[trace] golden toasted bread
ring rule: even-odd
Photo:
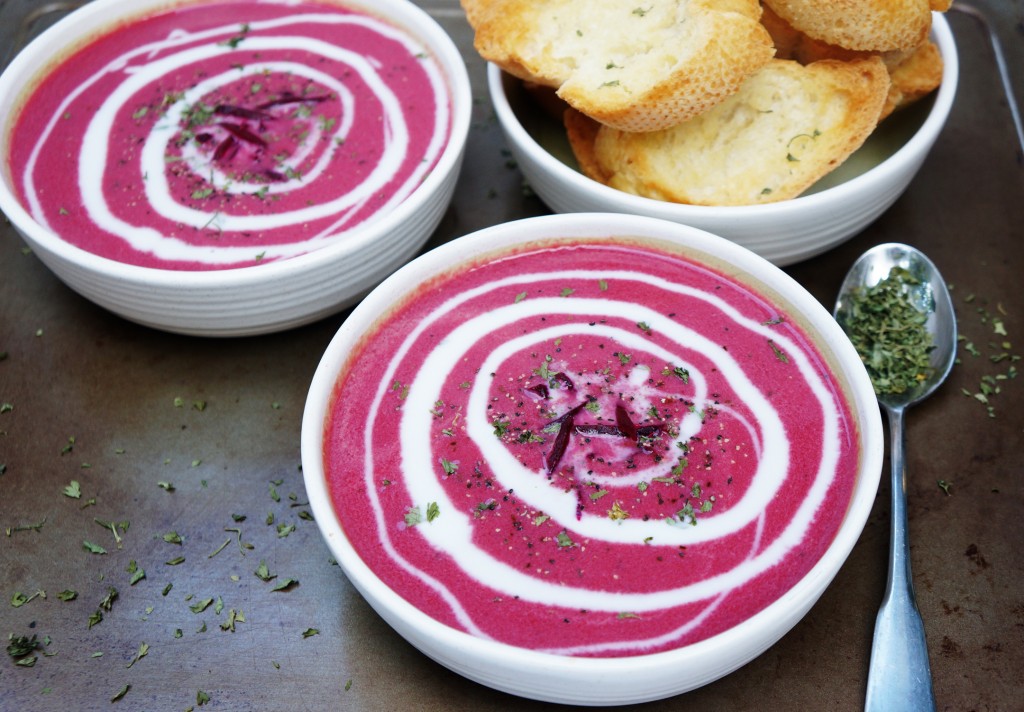
[[[764,4],[797,30],[812,38],[846,49],[877,52],[904,51],[918,47],[925,41],[931,26],[931,13],[934,6],[949,5],[949,0],[764,0]]]
[[[842,162],[861,145],[875,127],[888,93],[889,75],[881,58],[873,57],[847,62],[826,59],[806,66],[791,60],[774,59],[745,82],[739,91],[714,108],[674,128],[648,133],[626,132],[597,124],[578,112],[566,111],[565,122],[571,145],[581,170],[593,179],[617,189],[642,196],[679,203],[726,206],[770,203],[796,197]]]
[[[761,11],[758,0],[650,0],[639,5],[615,0],[461,0],[468,20],[475,32],[474,46],[482,57],[521,79],[556,88],[559,96],[576,109],[606,125],[629,131],[653,131],[675,125],[704,112],[738,90],[744,79],[768,62],[774,53],[771,38],[759,20]]]
[[[928,40],[913,51],[903,54],[888,54],[883,57],[890,74],[891,86],[889,98],[883,117],[898,109],[908,106],[936,90],[941,85],[944,65],[938,45]]]
[[[909,105],[934,91],[942,83],[943,61],[938,48],[931,40],[925,40],[921,45],[910,50],[880,53],[846,49],[814,39],[795,29],[769,8],[765,7],[761,20],[773,38],[778,58],[793,59],[803,64],[807,64],[824,59],[834,59],[848,61],[866,58],[877,54],[883,59],[890,74],[891,81],[889,95],[880,120],[886,118],[894,111]]]

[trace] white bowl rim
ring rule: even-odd
[[[924,153],[936,140],[951,110],[959,79],[959,61],[953,34],[943,13],[932,12],[932,37],[944,59],[942,83],[934,94],[932,108],[920,127],[907,142],[886,159],[862,173],[846,181],[818,192],[805,194],[792,199],[759,205],[709,206],[672,203],[623,192],[590,179],[563,162],[544,149],[520,123],[503,89],[503,73],[497,65],[488,62],[487,73],[489,93],[500,123],[517,145],[545,170],[578,191],[592,194],[596,202],[613,205],[627,212],[652,215],[682,221],[687,219],[714,220],[740,220],[746,218],[783,217],[794,212],[814,207],[825,208],[846,203],[861,190],[900,171],[902,166]]]
[[[458,48],[437,21],[424,10],[407,0],[335,0],[342,7],[357,7],[368,14],[388,20],[425,44],[435,53],[449,88],[451,105],[451,128],[448,141],[432,170],[408,197],[387,214],[336,242],[297,256],[251,266],[205,270],[177,270],[135,265],[104,257],[75,246],[40,225],[25,208],[4,179],[0,181],[0,208],[15,226],[41,247],[63,260],[99,276],[124,283],[164,288],[229,289],[287,278],[322,263],[344,262],[389,234],[419,210],[442,188],[449,174],[459,166],[468,139],[473,101],[468,71]],[[180,4],[194,4],[203,0],[146,0],[148,6],[141,8],[138,2],[127,4],[120,0],[93,0],[70,13],[42,33],[20,51],[0,76],[0,105],[10,95],[16,105],[25,79],[37,76],[37,67],[47,65],[53,53],[46,46],[67,34],[80,38],[76,29],[83,17],[111,12],[110,26],[124,15],[135,17],[149,10],[165,9]],[[6,160],[8,135],[0,135],[0,159]]]
[[[761,640],[764,646],[744,658],[736,658],[729,672],[752,659],[789,630],[789,626],[772,637],[771,631],[796,602],[810,607],[842,566],[860,535],[874,502],[881,473],[883,450],[881,417],[871,384],[854,348],[828,311],[787,273],[746,248],[705,231],[663,219],[618,213],[568,213],[525,218],[484,228],[428,251],[395,272],[358,304],[329,343],[311,382],[302,420],[301,445],[304,482],[316,522],[341,567],[364,596],[393,625],[390,615],[422,633],[433,645],[438,641],[461,657],[503,667],[561,675],[570,680],[584,668],[588,674],[625,673],[645,676],[668,671],[711,655],[728,654],[739,645]],[[530,234],[521,243],[560,237],[598,238],[618,235],[673,239],[719,258],[783,295],[821,335],[820,348],[830,348],[849,384],[852,411],[858,420],[861,460],[854,489],[840,531],[816,564],[784,595],[741,624],[700,642],[668,651],[625,657],[580,658],[540,652],[483,639],[441,623],[398,596],[365,564],[348,541],[337,518],[326,483],[322,458],[324,426],[336,380],[354,341],[412,285],[497,246],[506,249],[516,242],[504,242],[517,232]]]

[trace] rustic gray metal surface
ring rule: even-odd
[[[186,709],[208,694],[203,710],[539,710],[548,707],[491,691],[452,674],[412,649],[375,615],[333,564],[314,523],[301,517],[305,500],[299,463],[299,430],[305,393],[320,355],[345,315],[279,335],[239,340],[204,340],[165,334],[124,322],[77,296],[49,274],[6,223],[0,232],[0,527],[0,634],[48,639],[33,667],[18,666],[9,655],[0,659],[0,710]],[[941,391],[916,408],[908,425],[909,515],[915,583],[929,644],[938,710],[1019,710],[1020,670],[1024,668],[1024,379],[994,380],[993,418],[974,396],[984,379],[1007,373],[1010,363],[989,356],[1024,352],[1024,308],[1020,275],[1024,273],[1024,158],[986,27],[977,16],[955,11],[948,14],[960,50],[961,84],[951,119],[920,174],[891,210],[861,235],[827,254],[787,269],[829,308],[848,266],[865,249],[880,242],[906,241],[926,251],[953,286],[961,334],[960,362]],[[698,691],[644,706],[648,710],[862,709],[874,619],[885,585],[888,532],[888,484],[883,485],[865,532],[836,580],[806,618],[779,643],[746,667]],[[446,28],[466,55],[475,92],[474,122],[458,193],[431,244],[495,223],[547,212],[510,164],[487,100],[483,62],[473,53],[471,33],[455,0],[420,2]],[[1000,39],[1014,92],[1024,97],[1024,1],[978,0],[974,3]],[[0,48],[11,48],[26,16],[46,3],[6,0],[0,6]],[[112,587],[119,591],[99,624],[88,625]],[[266,584],[254,574],[261,561],[279,578]],[[130,561],[145,569],[146,577],[131,586]],[[300,581],[286,592],[269,590],[284,577]],[[83,539],[104,546],[106,556],[83,551]],[[80,483],[80,499],[62,493],[73,479]],[[189,608],[209,597],[215,601],[197,614]],[[59,592],[74,589],[78,598],[62,602]],[[164,541],[172,531],[181,535],[182,545]],[[127,684],[131,689],[115,704],[110,700]],[[149,652],[129,667],[145,643]],[[116,535],[95,521],[115,523]]]

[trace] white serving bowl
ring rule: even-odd
[[[195,0],[95,0],[62,19],[22,50],[0,77],[0,165],[4,166],[0,189],[0,207],[36,254],[64,283],[95,303],[130,320],[167,331],[204,336],[238,336],[273,332],[311,322],[346,308],[418,252],[439,223],[450,202],[461,166],[469,128],[472,98],[464,60],[450,38],[430,16],[407,0],[340,0],[340,4],[390,22],[418,40],[436,59],[451,96],[450,136],[433,169],[404,201],[376,220],[359,226],[341,240],[307,253],[254,266],[206,271],[186,271],[136,266],[102,257],[67,243],[35,221],[16,196],[8,163],[9,136],[19,103],[37,80],[40,68],[49,66],[62,48],[72,48],[127,19]]]
[[[488,65],[488,84],[492,102],[509,148],[532,189],[554,212],[612,211],[660,218],[697,227],[737,242],[781,267],[818,255],[859,233],[896,201],[914,177],[941,132],[952,107],[958,79],[958,59],[953,35],[943,14],[933,13],[932,38],[939,48],[944,62],[942,84],[934,95],[889,117],[853,156],[799,198],[762,205],[718,207],[677,204],[629,194],[598,183],[580,173],[560,122],[543,112],[526,93],[519,80],[502,72],[495,64]]]
[[[883,443],[881,420],[871,384],[857,354],[832,317],[810,294],[780,269],[746,249],[709,233],[673,222],[623,214],[580,213],[537,217],[494,226],[455,240],[423,254],[393,274],[359,304],[342,325],[322,358],[311,384],[303,416],[301,450],[305,487],[319,529],[347,577],[375,610],[402,636],[433,660],[472,680],[515,695],[551,702],[586,705],[618,705],[660,699],[702,686],[746,664],[775,643],[805,615],[840,569],[860,535],[874,501],[882,465]],[[459,264],[470,264],[538,240],[615,238],[628,236],[657,240],[778,299],[801,324],[845,388],[856,430],[858,461],[852,495],[836,536],[815,566],[775,602],[738,625],[696,643],[662,652],[628,657],[577,657],[534,651],[478,637],[442,624],[402,598],[367,565],[346,535],[326,479],[325,446],[346,433],[325,432],[342,373],[381,319],[421,286]],[[391,380],[381,362],[379,370],[385,380]],[[570,260],[558,269],[572,270]]]

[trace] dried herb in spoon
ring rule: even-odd
[[[932,336],[926,327],[928,314],[914,304],[913,290],[922,284],[906,269],[894,267],[885,278],[873,286],[861,287],[853,292],[844,319],[847,333],[866,367],[876,393],[880,395],[901,394],[915,387],[929,376],[932,370],[929,355],[935,346]]]

